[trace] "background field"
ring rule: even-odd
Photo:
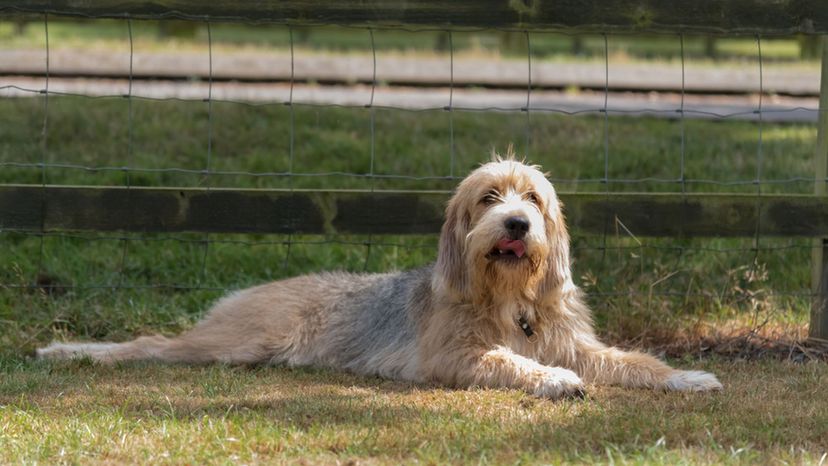
[[[50,37],[55,47],[90,46],[116,47],[128,42],[127,31],[122,20],[67,21],[53,20],[50,25]],[[208,41],[206,24],[177,21],[134,21],[133,38],[136,44],[153,49],[200,48]],[[533,51],[542,58],[560,60],[602,60],[604,56],[604,39],[600,34],[553,33],[533,34]],[[212,34],[217,46],[227,50],[258,48],[288,47],[291,43],[286,29],[263,25],[212,23]],[[330,27],[294,27],[294,45],[307,49],[353,53],[370,51],[371,44],[364,28]],[[688,35],[685,45],[686,56],[696,61],[718,62],[756,60],[756,46],[754,37],[715,37]],[[666,34],[647,35],[613,34],[609,52],[618,57],[639,60],[675,60],[678,46],[676,38]],[[488,31],[456,32],[453,45],[456,52],[516,56],[525,56],[525,38],[522,32]],[[449,44],[446,32],[426,28],[398,31],[379,28],[375,48],[382,51],[400,51],[410,53],[445,53]],[[818,57],[818,41],[811,37],[784,37],[768,37],[764,46],[764,55],[769,61],[801,64],[803,60],[814,62]],[[13,47],[41,47],[45,45],[42,18],[35,16],[17,21],[0,21],[0,40]]]
[[[378,271],[408,269],[435,259],[435,236],[329,236],[291,235],[28,233],[0,231],[0,462],[326,462],[523,463],[568,461],[599,462],[819,463],[828,449],[828,403],[822,394],[828,373],[819,353],[800,344],[808,322],[810,240],[800,238],[690,239],[640,238],[617,224],[606,237],[573,233],[575,277],[589,295],[601,336],[624,347],[647,347],[679,366],[717,372],[727,388],[721,394],[687,395],[590,387],[587,401],[545,402],[514,391],[483,390],[455,391],[307,369],[128,365],[104,367],[85,362],[43,363],[30,360],[34,348],[55,339],[127,339],[140,334],[175,333],[192,325],[215,298],[230,290],[273,279],[321,270]],[[760,171],[763,192],[812,193],[815,127],[803,124],[761,125],[747,122],[553,115],[513,113],[425,111],[193,102],[51,96],[0,100],[0,183],[271,188],[413,189],[449,190],[494,149],[502,151],[510,144],[548,171],[560,191],[681,191],[680,176],[682,138],[688,192],[756,192],[751,182]],[[107,22],[97,28],[55,23],[53,43],[75,45],[94,41],[123,50],[123,26]],[[308,32],[306,47],[365,51],[365,33],[329,28]],[[676,44],[629,37],[612,59],[671,60]],[[256,29],[226,26],[213,31],[222,48],[286,46]],[[384,34],[381,46],[439,53],[439,34]],[[0,24],[0,46],[42,46],[32,23],[19,36],[10,24]],[[798,48],[791,38],[770,43],[766,53],[781,64],[796,60]],[[752,41],[722,41],[728,63],[751,62]],[[486,53],[508,39],[492,34],[456,46],[471,53]],[[535,53],[562,60],[572,43],[537,40]],[[136,38],[155,44],[169,43],[151,23],[136,23]],[[602,38],[587,38],[580,60],[603,60]],[[715,65],[700,39],[687,45],[699,63]],[[204,39],[200,27],[174,40],[182,48]],[[610,184],[602,184],[606,160]]]

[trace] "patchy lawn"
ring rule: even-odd
[[[718,374],[726,388],[722,393],[686,394],[590,386],[587,400],[550,402],[512,390],[451,390],[324,371],[277,367],[179,366],[136,364],[107,367],[83,361],[57,363],[5,360],[0,375],[0,463],[224,463],[357,463],[364,464],[526,463],[569,462],[600,463],[622,462],[667,464],[686,463],[821,463],[828,448],[828,397],[824,396],[828,367],[822,363],[797,364],[768,360],[756,362],[672,360],[680,367],[709,370]]]

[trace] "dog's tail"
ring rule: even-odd
[[[85,342],[75,343],[65,343],[55,342],[46,347],[37,349],[36,354],[39,359],[69,359],[87,357],[99,362],[110,363],[121,361],[150,360],[155,360],[167,362],[183,362],[190,363],[207,362],[211,359],[208,355],[194,347],[191,342],[180,338],[169,338],[161,336],[147,336],[123,343],[100,342],[92,343]]]

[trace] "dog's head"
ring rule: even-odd
[[[461,182],[448,205],[440,239],[439,251],[433,288],[467,302],[486,298],[507,299],[520,297],[535,300],[560,288],[569,278],[569,239],[559,201],[552,185],[538,168],[510,159],[498,159],[476,169]]]

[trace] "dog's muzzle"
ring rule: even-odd
[[[492,260],[512,261],[516,262],[526,258],[526,243],[522,240],[516,240],[508,238],[501,238],[495,245],[491,251],[487,255],[487,259]]]

